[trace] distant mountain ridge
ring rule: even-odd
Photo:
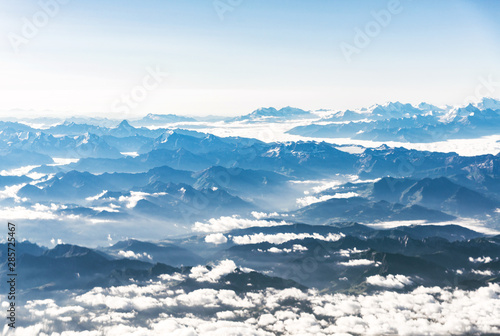
[[[339,112],[305,126],[298,126],[288,131],[291,134],[313,137],[330,138],[347,138],[377,141],[424,142],[432,142],[450,139],[464,139],[495,134],[500,127],[500,101],[489,98],[483,98],[481,102],[463,107],[452,107],[440,108],[423,102],[416,107],[410,104],[403,104],[399,102],[377,105],[355,111],[349,110]]]
[[[248,122],[258,122],[284,120],[288,120],[308,118],[312,118],[315,116],[311,112],[296,108],[290,107],[285,107],[278,110],[272,107],[267,108],[261,108],[249,114],[233,118],[226,121],[227,122],[247,121]]]
[[[446,177],[428,178],[419,179],[411,178],[402,178],[384,177],[377,181],[361,184],[347,184],[340,187],[341,192],[353,192],[375,201],[385,201],[410,205],[417,205],[429,208],[444,211],[453,214],[466,217],[485,216],[493,214],[500,205],[500,201],[458,184]],[[323,192],[322,195],[326,195],[337,192],[337,190]]]
[[[376,275],[405,275],[409,280],[406,291],[419,286],[447,286],[453,281],[462,288],[475,288],[500,279],[478,275],[477,270],[484,272],[496,272],[497,262],[500,258],[500,236],[487,236],[456,225],[436,226],[412,226],[381,230],[353,223],[337,223],[333,225],[315,226],[304,224],[295,224],[270,227],[255,227],[230,231],[225,234],[230,240],[202,258],[191,251],[202,253],[208,248],[205,240],[194,237],[176,239],[174,243],[141,241],[132,239],[116,243],[112,246],[94,249],[70,244],[60,244],[51,249],[42,248],[28,242],[21,243],[23,250],[19,257],[19,268],[28,278],[20,284],[23,290],[47,291],[70,289],[85,289],[97,286],[106,287],[129,284],[142,280],[173,277],[180,288],[191,291],[198,288],[231,288],[240,291],[270,288],[305,288],[312,286],[328,291],[349,290],[363,291],[376,290],[377,286],[366,288],[367,278]],[[300,265],[308,259],[314,260],[319,265],[302,274],[289,265]],[[213,274],[214,278],[202,279],[202,275],[220,266],[223,260],[226,266]],[[261,242],[241,243],[241,237],[258,237],[265,240]],[[291,237],[287,242],[273,242],[273,237]],[[321,240],[315,237],[337,235],[335,240]],[[202,272],[193,272],[195,265],[208,265],[198,267]],[[480,262],[486,254],[490,258],[488,262]],[[273,270],[264,276],[263,270]],[[237,260],[239,267],[231,260]]]

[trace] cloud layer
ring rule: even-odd
[[[268,227],[275,226],[291,224],[284,221],[276,222],[278,221],[269,221],[260,219],[256,220],[242,218],[236,215],[234,216],[223,216],[219,218],[214,218],[210,219],[206,222],[196,222],[193,227],[193,231],[198,232],[212,233],[221,232],[225,232],[236,229],[242,229],[252,227]],[[260,213],[256,213],[257,218],[259,214]]]
[[[188,292],[173,285],[172,280],[191,277],[201,281],[217,281],[221,275],[234,270],[235,264],[227,259],[211,269],[194,269],[190,274],[162,277],[162,280],[105,289],[95,288],[83,294],[74,294],[63,302],[52,299],[28,301],[24,308],[26,312],[21,325],[12,335],[53,335],[57,336],[96,335],[277,335],[339,335],[360,334],[383,335],[388,334],[411,335],[434,335],[494,333],[500,332],[500,285],[494,284],[472,291],[420,287],[407,294],[386,290],[369,295],[323,294],[315,290],[303,291],[293,288],[281,290],[270,289],[239,294],[231,290],[220,290],[203,288]],[[371,283],[388,287],[397,287],[412,281],[402,276],[372,278]]]

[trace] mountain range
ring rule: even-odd
[[[335,223],[331,225],[314,226],[305,224],[296,224],[233,230],[224,234],[229,240],[215,249],[209,247],[205,240],[193,237],[177,238],[174,243],[131,240],[122,241],[108,247],[93,249],[74,245],[62,244],[49,249],[27,242],[21,243],[18,270],[27,278],[20,284],[24,290],[41,291],[123,285],[138,280],[168,275],[193,273],[193,266],[208,263],[213,265],[223,260],[234,260],[241,268],[230,267],[224,275],[207,288],[237,288],[244,291],[250,286],[255,289],[268,287],[281,288],[295,287],[299,288],[314,287],[330,291],[368,291],[367,279],[375,275],[403,275],[412,280],[405,290],[410,290],[420,285],[431,286],[445,286],[453,283],[463,288],[471,289],[498,280],[499,236],[487,236],[456,225],[399,227],[381,230],[354,223]],[[185,280],[179,283],[180,288],[202,288],[197,281]],[[314,260],[315,267],[307,266],[307,260]],[[489,259],[483,263],[479,262],[485,255]],[[492,277],[480,274],[497,274]],[[260,273],[270,270],[266,275]]]
[[[479,104],[456,108],[450,107],[443,109],[423,103],[415,107],[409,104],[403,104],[398,102],[381,105],[376,105],[370,108],[357,111],[348,110],[339,112],[305,126],[298,126],[287,131],[291,134],[310,137],[327,138],[346,138],[377,141],[392,141],[418,143],[423,143],[441,141],[449,139],[465,139],[496,134],[500,126],[500,104],[498,100],[484,98]]]
[[[16,263],[16,299],[20,334],[58,333],[91,330],[98,334],[148,334],[153,330],[160,334],[226,334],[231,329],[242,335],[302,334],[306,330],[312,334],[457,334],[475,334],[495,330],[495,309],[500,291],[500,155],[498,151],[499,101],[485,98],[479,103],[461,107],[392,103],[342,111],[263,108],[237,118],[199,118],[151,114],[141,119],[121,120],[78,117],[65,119],[44,118],[0,121],[0,214],[16,226]],[[5,239],[0,244],[0,290],[7,294],[7,285],[8,247]]]

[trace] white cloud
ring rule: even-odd
[[[119,213],[121,211],[117,210],[121,207],[113,204],[108,205],[110,206],[94,207],[90,207],[90,209],[91,209],[98,212],[103,212],[103,211],[115,213]]]
[[[147,198],[145,197],[149,195],[148,193],[132,191],[129,193],[132,195],[128,196],[120,196],[119,198],[119,202],[121,202],[126,203],[126,207],[129,208],[134,208],[140,200]]]
[[[349,267],[356,266],[365,266],[374,265],[375,263],[375,262],[370,260],[364,259],[352,259],[346,262],[339,262],[339,264],[345,266]]]
[[[79,220],[81,216],[72,214],[66,215],[61,215],[55,212],[61,210],[67,209],[67,205],[56,204],[52,203],[49,205],[45,205],[37,203],[30,207],[22,206],[8,207],[0,208],[0,217],[7,218],[11,220],[56,220],[60,221],[71,220]]]
[[[46,182],[54,178],[55,174],[52,174],[44,175],[44,177],[42,178],[35,179],[35,177],[31,175],[35,175],[37,173],[33,173],[33,174],[26,175],[34,180],[29,183],[31,185],[37,186],[38,184]]]
[[[27,198],[22,198],[17,195],[17,194],[21,188],[22,188],[27,184],[18,184],[20,185],[6,186],[5,189],[0,191],[0,200],[1,200],[9,198],[13,198],[14,199],[16,203],[24,202],[28,200]]]
[[[22,176],[26,175],[32,170],[41,166],[37,165],[29,165],[31,166],[26,166],[9,170],[4,170],[0,171],[0,176]]]
[[[104,190],[99,194],[91,197],[87,197],[86,200],[89,201],[94,201],[99,199],[105,195],[108,191],[107,190]]]
[[[367,283],[372,285],[381,287],[401,289],[408,285],[412,285],[414,283],[409,278],[403,275],[394,275],[390,274],[385,277],[378,275],[371,276],[366,279]]]
[[[50,206],[45,205],[37,203],[31,207],[36,211],[41,211],[39,212],[46,211],[56,211],[60,209],[67,209],[67,206],[63,205],[55,204],[56,203],[51,203]]]
[[[335,188],[349,181],[343,178],[342,179],[331,181],[317,181],[320,185],[313,188],[313,192],[315,193],[319,193],[329,189]],[[354,176],[357,178],[357,176],[353,175]]]
[[[222,277],[235,271],[237,267],[233,260],[222,260],[210,270],[204,266],[197,266],[192,268],[189,277],[195,279],[199,282],[210,282],[214,283],[218,281]]]
[[[119,250],[118,255],[129,259],[147,259],[152,260],[152,259],[151,255],[150,255],[145,252],[141,254],[142,253],[136,253],[132,251],[120,251]]]
[[[472,270],[472,273],[475,274],[483,276],[492,276],[493,274],[494,273],[490,270],[483,270],[485,271],[479,270]]]
[[[122,335],[190,335],[226,335],[255,336],[280,334],[284,336],[301,335],[346,335],[350,334],[375,335],[397,334],[406,335],[495,334],[500,333],[500,284],[494,284],[471,291],[449,289],[419,287],[410,292],[400,293],[389,290],[368,294],[354,295],[321,293],[317,290],[302,291],[292,288],[282,290],[270,289],[237,294],[231,290],[199,289],[189,293],[170,288],[168,283],[154,282],[141,286],[133,285],[109,288],[95,288],[85,293],[66,297],[60,305],[55,299],[31,301],[25,305],[26,313],[23,318],[23,327],[16,328],[14,335],[53,335],[57,336]],[[410,281],[405,278],[400,278],[400,283]],[[65,322],[56,321],[56,317],[61,317]],[[82,325],[89,329],[82,331]]]
[[[217,319],[222,320],[231,320],[236,318],[238,316],[232,311],[224,311],[222,312],[218,312],[217,315]]]
[[[487,227],[483,221],[477,219],[469,218],[459,218],[452,221],[440,222],[428,222],[424,220],[417,220],[395,221],[384,222],[370,223],[365,223],[365,225],[378,229],[389,229],[394,228],[400,226],[405,226],[418,225],[422,226],[427,225],[437,225],[441,226],[450,225],[459,225],[465,228],[481,233],[488,235],[496,235],[500,234],[500,231]]]
[[[213,218],[204,223],[200,222],[196,222],[193,228],[193,231],[210,233],[211,232],[225,232],[236,229],[242,229],[252,227],[267,227],[285,225],[290,224],[284,221],[278,222],[274,221],[260,220],[245,219],[235,215],[236,216],[223,216],[217,219]]]
[[[217,245],[227,243],[228,239],[221,233],[214,233],[216,234],[211,234],[206,236],[205,238],[205,242],[210,243]]]
[[[326,201],[332,199],[350,198],[360,196],[356,193],[352,192],[349,192],[345,193],[338,193],[331,195],[323,195],[318,197],[316,196],[308,196],[301,198],[297,199],[297,201],[296,201],[298,205],[304,207],[312,204]]]
[[[273,315],[269,314],[262,314],[259,319],[258,324],[262,326],[267,326],[273,324],[277,321],[275,317]]]
[[[292,248],[293,250],[293,252],[300,252],[307,251],[308,249],[308,248],[303,246],[299,244],[294,244]]]
[[[165,281],[180,281],[184,280],[185,277],[182,274],[178,273],[174,273],[173,275],[165,274],[163,274],[159,275],[159,278]]]
[[[86,293],[75,298],[77,302],[93,307],[103,306],[112,310],[126,310],[124,309],[142,311],[157,307],[161,304],[159,300],[152,296],[156,295],[165,288],[156,284],[154,284],[147,287],[140,287],[136,285],[132,285],[120,287],[113,287],[106,289],[100,288],[98,287]],[[147,296],[145,291],[146,291],[151,295]]]
[[[198,306],[207,307],[216,307],[220,305],[217,299],[217,294],[219,292],[213,289],[206,288],[208,289],[199,289],[192,292],[186,294],[182,294],[176,297],[176,298],[173,302],[174,306],[178,304],[190,307]]]
[[[53,246],[59,245],[63,244],[63,241],[60,239],[58,239],[52,238],[51,241],[50,241]]]
[[[347,257],[348,258],[353,254],[357,254],[359,253],[369,251],[367,250],[358,250],[356,247],[352,249],[342,249],[336,252],[338,254],[343,257]]]
[[[319,197],[313,196],[308,196],[301,198],[297,199],[296,201],[299,206],[304,207],[312,204],[326,201],[331,199],[334,198],[333,195],[324,195]]]
[[[270,213],[258,212],[255,211],[251,212],[251,214],[254,218],[259,219],[267,218],[272,217],[276,217],[281,216],[276,212]]]
[[[126,207],[129,208],[134,208],[140,200],[146,199],[146,197],[155,197],[164,196],[167,194],[163,192],[161,193],[148,193],[135,191],[131,191],[129,196],[120,196],[118,200],[120,202],[126,203]]]
[[[136,152],[122,152],[119,154],[123,154],[121,155],[125,156],[135,157],[134,158],[140,155]]]
[[[11,220],[27,219],[30,220],[51,220],[60,219],[51,211],[39,211],[35,209],[32,209],[21,206],[14,207],[8,207],[0,209],[0,217],[4,218],[8,218]]]
[[[326,236],[321,235],[317,233],[310,234],[308,233],[303,233],[299,234],[293,233],[289,233],[267,234],[259,233],[257,234],[240,236],[236,236],[232,237],[233,242],[238,245],[257,244],[261,243],[266,242],[273,244],[281,244],[293,240],[300,240],[310,238],[326,241],[337,241],[345,236],[342,234],[336,234],[330,233]]]
[[[75,158],[52,158],[54,162],[53,164],[48,164],[48,166],[60,166],[78,162],[81,159]]]
[[[482,257],[475,258],[469,257],[469,261],[473,263],[489,263],[493,261],[494,260],[490,257],[489,256],[485,257],[484,256]]]
[[[291,249],[286,248],[282,249],[280,249],[276,247],[271,247],[266,251],[270,253],[284,253],[299,252],[303,252],[308,250],[307,248],[303,246],[295,243]],[[266,252],[260,249],[257,250],[260,252]]]
[[[42,300],[27,301],[26,308],[31,309],[37,307],[42,309],[43,306],[44,314],[52,317],[56,317],[70,313],[78,313],[83,312],[84,308],[77,306],[70,306],[60,307],[56,304],[54,300],[50,299]]]

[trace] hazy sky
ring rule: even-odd
[[[137,116],[149,113],[172,113],[186,115],[231,115],[248,113],[262,106],[294,106],[306,109],[358,107],[395,100],[413,103],[424,101],[437,104],[459,104],[474,93],[483,78],[500,82],[500,24],[498,19],[500,1],[428,0],[377,1],[303,0],[134,0],[59,0],[57,9],[52,4],[58,0],[22,1],[0,0],[0,112],[15,109],[31,110],[31,116],[58,113],[122,116]],[[483,89],[481,94],[500,97],[500,86],[495,91]],[[351,50],[350,62],[341,49]],[[49,15],[42,12],[41,3],[51,4],[44,9]],[[381,13],[377,24],[374,12]]]

